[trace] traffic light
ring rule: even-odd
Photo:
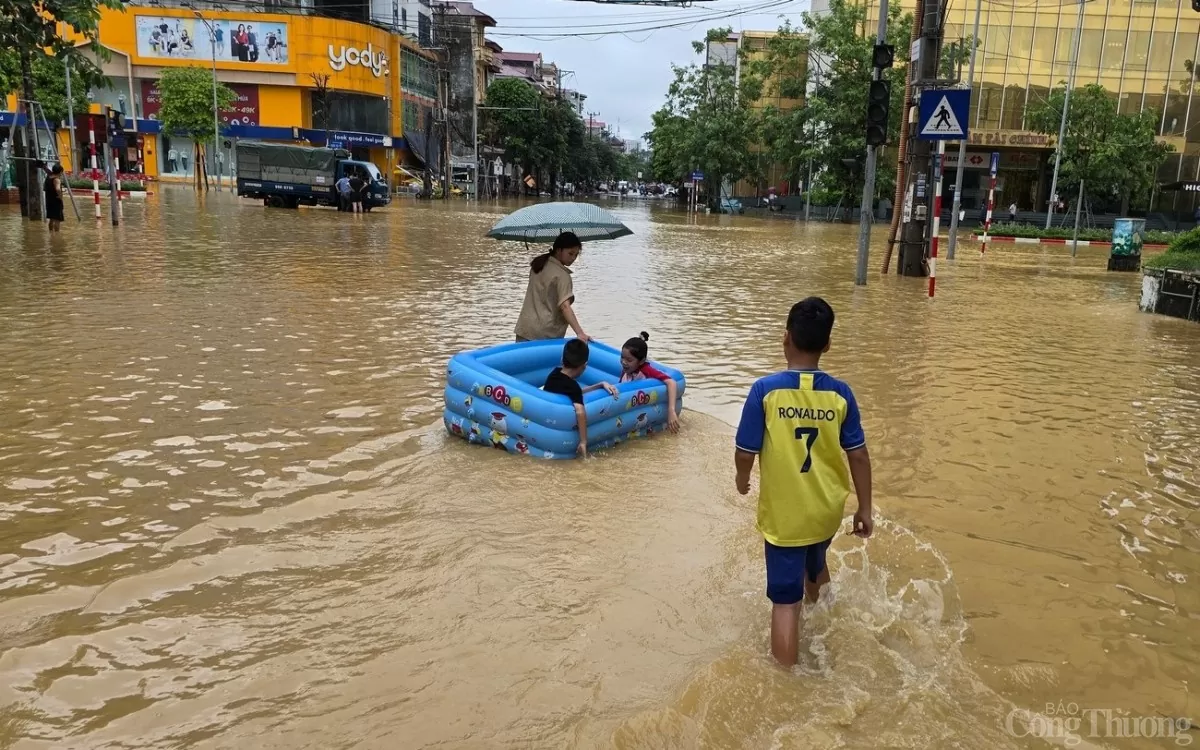
[[[120,112],[112,108],[106,108],[107,131],[111,137],[115,137],[123,135],[124,131],[124,117]]]
[[[873,67],[881,70],[891,68],[894,61],[894,46],[885,44],[876,44],[873,50]],[[1193,5],[1200,2],[1200,0],[1193,0]]]
[[[1192,9],[1196,12],[1200,12],[1200,0],[1192,0],[1191,5]]]
[[[890,102],[890,84],[886,81],[871,81],[869,90],[866,123],[866,136],[867,144],[871,146],[880,146],[886,144],[888,131]]]

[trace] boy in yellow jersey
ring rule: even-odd
[[[835,313],[825,300],[812,296],[792,306],[782,344],[789,369],[757,380],[745,403],[736,438],[736,484],[739,494],[748,494],[755,457],[759,457],[761,475],[757,525],[765,540],[767,595],[773,604],[771,635],[772,654],[784,667],[795,665],[798,655],[799,604],[803,598],[815,603],[822,585],[829,581],[826,552],[841,523],[852,476],[859,506],[854,516],[854,534],[866,539],[873,530],[870,460],[855,398],[847,384],[819,370],[819,359],[829,348]]]

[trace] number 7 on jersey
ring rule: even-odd
[[[801,468],[801,473],[806,473],[810,471],[812,464],[812,448],[818,436],[819,432],[818,428],[812,427],[800,427],[795,429],[795,438],[798,440],[806,440],[806,456]]]

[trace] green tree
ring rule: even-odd
[[[673,66],[675,78],[669,87],[665,104],[652,118],[653,128],[646,136],[654,151],[653,169],[660,180],[678,183],[694,169],[703,172],[709,188],[708,199],[711,206],[717,208],[725,181],[735,181],[749,174],[753,163],[750,150],[756,134],[755,117],[747,105],[747,99],[740,94],[734,65],[721,61],[701,65]],[[709,30],[707,41],[722,41],[728,37],[730,29]],[[706,51],[706,42],[694,42],[693,47],[698,56]]]
[[[41,57],[36,59],[33,67],[35,96],[49,121],[57,123],[67,119],[69,110],[74,114],[87,113],[89,108],[88,90],[108,87],[109,83],[96,66],[77,54],[68,54],[61,57]],[[68,104],[66,89],[66,68],[70,63],[72,78],[72,103]]]
[[[780,100],[803,102],[807,93],[808,77],[809,37],[786,21],[774,36],[767,40],[765,49],[758,53],[741,50],[742,64],[741,94],[747,102],[761,104],[756,113],[756,160],[785,165],[785,179],[797,180],[805,169],[814,144],[802,137],[808,123],[809,110],[803,106],[780,106]]]
[[[803,13],[804,23],[811,33],[810,77],[812,84],[807,106],[808,125],[803,136],[824,186],[840,195],[845,205],[857,205],[857,195],[861,190],[861,165],[866,151],[865,128],[865,109],[872,72],[873,34],[864,34],[867,24],[865,6],[841,0],[830,0],[829,11],[819,14]],[[897,3],[889,6],[888,42],[895,47],[895,65],[882,75],[891,85],[889,138],[892,143],[899,134],[900,120],[904,115],[903,89],[908,58],[911,14],[901,14]],[[895,190],[895,160],[880,158],[878,164],[876,195],[891,195]]]
[[[518,165],[528,174],[535,174],[546,159],[541,140],[543,126],[540,113],[542,102],[541,94],[529,82],[516,78],[502,78],[496,80],[489,86],[487,94],[487,115],[483,129],[487,142],[503,148],[505,161]]]
[[[1134,197],[1148,199],[1158,170],[1171,148],[1155,140],[1157,117],[1153,112],[1119,114],[1115,99],[1100,85],[1090,84],[1072,91],[1065,134],[1061,148],[1062,155],[1059,190],[1061,194],[1077,189],[1081,180],[1087,194],[1120,204],[1121,213],[1127,213]],[[1065,85],[1040,102],[1030,104],[1026,120],[1034,131],[1056,136],[1060,126],[1066,91]]]
[[[117,9],[123,8],[122,0],[0,0],[0,50],[16,51],[22,99],[35,101],[34,66],[36,60],[47,55],[57,57],[74,47],[61,34],[66,28],[80,36],[98,50],[97,40],[101,7]],[[22,204],[25,214],[32,220],[41,220],[40,201],[27,200],[35,192],[31,189],[35,174],[33,162],[23,161],[24,169],[18,169],[18,185],[23,196]],[[26,104],[25,144],[34,143],[34,119],[30,107]],[[21,155],[31,155],[22,144]]]
[[[164,70],[159,81],[161,100],[158,116],[163,132],[186,134],[194,140],[194,161],[196,165],[194,186],[198,189],[202,180],[207,191],[208,187],[207,175],[204,171],[204,154],[202,144],[216,137],[213,115],[214,100],[213,75],[208,69],[191,66]],[[235,95],[226,85],[218,83],[216,89],[217,108],[226,109],[232,105]]]

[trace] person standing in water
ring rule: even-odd
[[[577,337],[586,343],[592,339],[583,329],[573,309],[574,297],[572,275],[569,267],[576,261],[582,249],[582,244],[575,233],[567,231],[558,235],[553,244],[551,252],[540,255],[531,261],[526,295],[515,328],[516,342],[561,338],[565,337],[568,326],[574,331]]]
[[[859,504],[853,520],[853,534],[867,539],[873,531],[871,466],[856,400],[850,386],[819,369],[820,358],[829,348],[835,313],[825,300],[812,296],[794,305],[788,315],[783,347],[788,369],[759,379],[750,390],[736,435],[736,490],[743,495],[749,494],[751,473],[757,456],[761,468],[757,525],[764,538],[767,595],[772,603],[771,652],[779,664],[790,667],[797,663],[800,601],[817,602],[821,587],[830,581],[826,560],[827,551],[841,523],[852,477]]]
[[[60,232],[62,223],[65,219],[64,213],[63,186],[62,181],[63,169],[61,164],[55,164],[50,170],[44,182],[45,210],[50,232]]]

